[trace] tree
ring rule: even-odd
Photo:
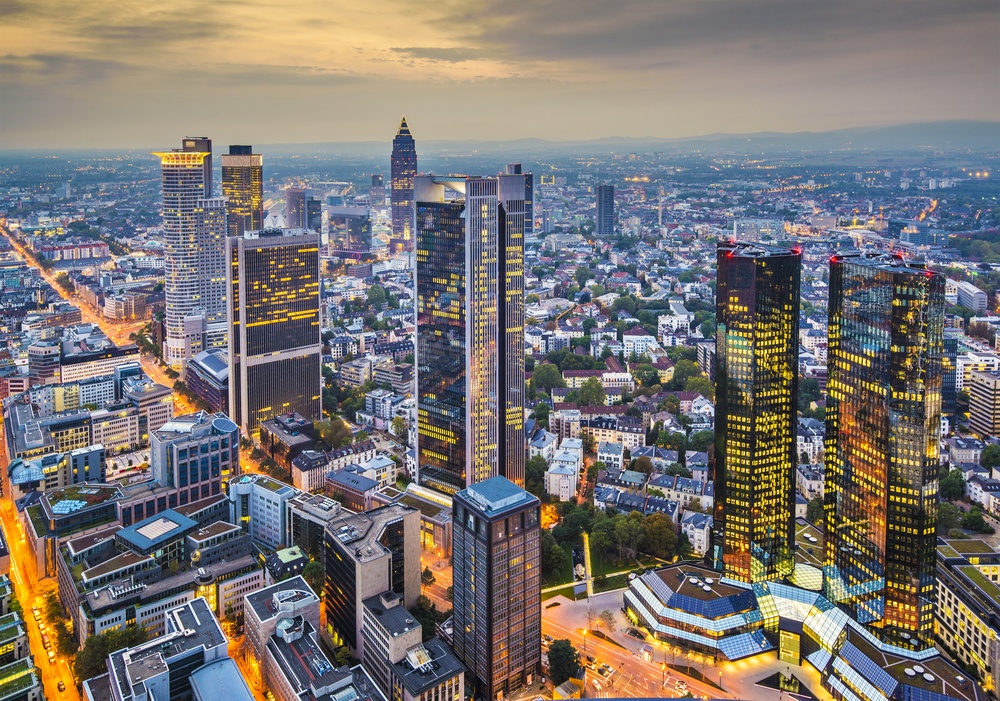
[[[962,499],[965,495],[965,481],[962,471],[958,469],[952,469],[940,480],[939,489],[939,493],[942,499],[949,501],[954,501]]]
[[[810,460],[808,452],[802,450],[799,457],[799,464],[809,464]]]
[[[602,285],[598,283],[590,285],[590,288],[593,299],[594,298],[600,297],[606,294],[606,288]]]
[[[557,574],[561,572],[566,564],[568,557],[565,551],[557,542],[549,529],[543,529],[540,538],[540,549],[541,565],[543,573],[547,575]]]
[[[141,626],[132,625],[122,629],[115,629],[96,635],[92,635],[87,638],[84,647],[77,653],[74,664],[75,676],[81,679],[87,679],[107,672],[107,657],[114,652],[123,648],[130,648],[147,641],[149,633]]]
[[[708,451],[715,441],[715,435],[713,430],[704,430],[693,433],[689,438],[688,445],[690,449],[697,451]]]
[[[311,560],[305,567],[302,572],[302,576],[310,587],[315,593],[320,594],[323,590],[325,575],[325,569],[322,563],[317,560]]]
[[[980,458],[980,465],[983,467],[991,470],[995,467],[1000,467],[1000,445],[994,444],[990,444],[982,451]]]
[[[631,469],[635,471],[644,473],[646,475],[652,474],[654,467],[652,460],[647,456],[642,456],[634,461],[631,466]]]
[[[400,437],[405,437],[407,430],[407,424],[405,419],[399,415],[393,418],[391,423],[392,433]]]
[[[421,582],[422,586],[429,586],[433,584],[436,580],[435,576],[429,567],[425,567],[421,574]]]
[[[574,277],[580,288],[583,288],[588,280],[593,279],[595,276],[594,272],[588,267],[582,266],[578,266],[575,272]]]
[[[379,310],[386,301],[386,295],[384,289],[379,285],[373,285],[368,289],[367,296],[367,301],[369,306]]]
[[[702,323],[699,329],[703,337],[708,338],[714,337],[715,332],[716,328],[716,324],[714,319],[708,319]]]
[[[702,376],[698,364],[690,360],[678,360],[675,364],[672,382],[675,387],[680,388],[686,387],[687,378]]]
[[[687,507],[688,510],[698,512],[703,512],[703,505],[700,497],[697,496],[692,498]]]
[[[938,511],[937,530],[940,535],[946,535],[953,529],[959,528],[962,522],[963,513],[957,506],[949,502],[941,502],[938,506]]]
[[[709,399],[714,400],[715,392],[715,387],[711,380],[706,377],[699,375],[700,376],[689,377],[684,384],[684,390],[690,392],[696,392]]]
[[[619,551],[619,560],[624,561],[627,552],[629,558],[635,557],[644,534],[642,523],[643,517],[640,512],[634,512],[628,516],[619,513],[613,518],[614,524],[614,539]]]
[[[676,533],[673,522],[665,514],[653,513],[644,518],[642,525],[643,532],[641,549],[645,552],[658,558],[666,558],[673,554],[676,546]]]
[[[978,506],[974,505],[970,510],[962,519],[962,527],[967,530],[971,530],[980,533],[993,533],[994,529],[984,520],[982,509]]]
[[[597,625],[609,633],[613,633],[616,629],[616,622],[613,613],[609,610],[602,610],[598,616]]]
[[[435,604],[432,603],[429,598],[424,595],[420,595],[415,606],[409,611],[421,625],[423,641],[428,640],[436,635],[436,625],[443,622],[448,616],[447,612],[439,612]]]
[[[549,672],[553,685],[558,686],[577,674],[580,666],[580,657],[578,652],[569,640],[561,639],[551,643],[548,650]]]
[[[549,363],[545,363],[536,366],[531,379],[532,384],[539,390],[550,393],[553,388],[564,388],[566,384],[559,369],[555,364]]]
[[[583,443],[584,453],[593,453],[596,447],[595,444],[595,439],[593,433],[589,431],[581,435],[581,439]]]
[[[535,406],[533,414],[537,424],[541,427],[548,428],[550,409],[549,405],[545,402],[541,402]]]
[[[605,469],[604,463],[600,462],[595,462],[587,468],[587,474],[586,472],[587,481],[591,482],[595,482],[597,480],[600,470]]]
[[[584,406],[603,406],[606,402],[606,394],[600,379],[596,377],[591,377],[585,381],[579,391],[579,403]]]
[[[616,312],[623,311],[627,312],[630,315],[634,314],[636,309],[636,302],[633,297],[626,295],[627,296],[622,296],[615,300],[612,306],[612,310]]]
[[[525,490],[540,498],[545,491],[544,482],[544,473],[547,471],[548,463],[542,455],[538,454],[531,457],[526,463],[525,478]]]
[[[822,522],[824,515],[824,502],[822,497],[817,496],[808,502],[806,515],[806,519],[813,524],[818,524]]]

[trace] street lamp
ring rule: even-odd
[[[661,688],[665,686],[665,671],[666,667],[665,663],[661,663]]]
[[[583,636],[584,650],[586,656],[587,650],[587,635],[588,631],[587,628],[583,628]]]

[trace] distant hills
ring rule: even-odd
[[[873,152],[946,151],[1000,152],[1000,122],[970,121],[939,121],[876,127],[861,127],[821,132],[764,132],[745,134],[718,133],[692,137],[669,139],[650,137],[608,137],[590,140],[571,140],[563,141],[529,138],[504,141],[443,140],[418,140],[419,150],[441,156],[516,152],[536,154],[586,154],[591,153],[659,151],[677,152],[694,150],[724,153],[797,153],[843,151],[856,153]],[[364,155],[386,151],[386,142],[366,141],[362,142],[333,142],[302,144],[260,144],[261,151],[280,152],[300,152],[306,149],[315,153],[334,153]]]

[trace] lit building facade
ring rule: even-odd
[[[241,236],[247,231],[254,231],[263,228],[263,173],[262,154],[253,154],[251,145],[230,145],[229,155],[221,155],[222,191],[226,201],[228,236]]]
[[[476,698],[494,699],[511,696],[533,682],[541,663],[540,503],[538,499],[505,478],[497,476],[477,483],[456,493],[453,498],[453,614],[453,650],[471,674],[468,680],[476,688]]]
[[[509,163],[506,167],[506,175],[519,175],[523,174],[525,178],[525,187],[524,208],[525,212],[524,233],[527,237],[534,233],[534,211],[533,204],[534,200],[533,173],[525,171],[522,173],[522,163]]]
[[[291,410],[312,421],[321,419],[321,360],[319,274],[319,235],[298,230],[268,229],[228,239],[228,270],[230,338],[228,361],[230,414],[249,436],[259,435],[259,423]]]
[[[716,464],[713,556],[716,568],[734,580],[750,583],[779,579],[791,573],[794,567],[794,514],[796,458],[799,292],[801,253],[797,250],[741,243],[722,243],[718,248],[716,363]]]
[[[300,228],[307,228],[308,215],[306,202],[307,196],[306,189],[289,187],[285,192],[285,228],[293,229]]]
[[[415,285],[417,294],[417,382],[418,404],[417,456],[420,483],[450,493],[500,473],[521,486],[524,481],[524,323],[523,268],[524,175],[492,178],[442,178],[419,175],[415,180],[417,249]]]
[[[824,594],[886,641],[905,647],[932,644],[935,589],[935,559],[942,375],[944,304],[944,277],[890,255],[836,256],[831,262],[830,283],[825,505],[826,521]]]
[[[160,158],[162,175],[166,314],[165,326],[164,357],[170,365],[179,366],[192,356],[208,347],[225,346],[225,262],[226,208],[224,198],[213,198],[212,144],[210,139],[185,137],[181,149],[153,153]]]
[[[404,116],[394,139],[391,160],[391,197],[392,229],[389,248],[390,252],[413,252],[413,246],[414,178],[417,172],[417,155],[414,141]]]

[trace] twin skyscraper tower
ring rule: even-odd
[[[932,645],[944,317],[944,277],[889,254],[857,254],[831,257],[828,323],[828,367],[825,454],[825,510],[824,595],[886,641],[904,647]],[[714,552],[715,566],[733,579],[754,584],[793,576],[795,539],[794,503],[796,462],[799,290],[802,250],[728,242],[718,246],[717,319],[716,494]]]

